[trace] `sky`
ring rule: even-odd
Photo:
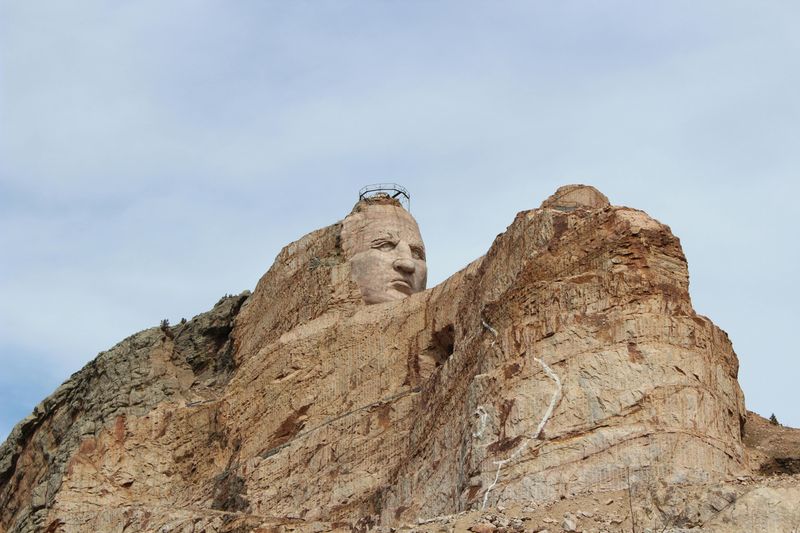
[[[800,195],[800,4],[793,1],[445,1],[222,1],[188,0],[120,2],[0,0],[0,440],[46,396],[95,356],[136,331],[206,311],[224,294],[251,290],[283,246],[310,231],[342,219],[351,209],[362,185],[397,181],[412,192],[411,208],[426,241],[430,288],[484,253],[520,210],[535,208],[561,184],[593,184],[615,203],[641,209],[673,229],[688,256],[692,304],[728,333],[740,360],[740,379],[749,409],[800,427],[800,361],[794,327],[798,327],[798,199]]]

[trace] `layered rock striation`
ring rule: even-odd
[[[603,195],[586,185],[561,188],[537,209],[520,213],[486,254],[435,288],[394,301],[365,306],[341,240],[342,223],[313,232],[285,248],[251,294],[225,298],[212,310],[180,326],[146,330],[120,343],[78,372],[16,427],[0,451],[0,531],[195,531],[364,530],[390,527],[486,509],[545,509],[607,495],[629,495],[627,515],[605,528],[694,527],[709,522],[721,512],[694,493],[726,498],[725,484],[754,472],[751,454],[743,443],[744,399],[737,381],[738,363],[726,334],[691,308],[686,258],[669,228],[635,209],[611,206]],[[755,502],[749,518],[767,506]]]

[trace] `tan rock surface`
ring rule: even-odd
[[[252,294],[223,299],[213,310],[175,328],[145,330],[102,354],[52,395],[0,446],[0,531],[354,531],[392,527],[429,531],[494,527],[503,530],[560,529],[567,513],[578,529],[617,531],[648,528],[726,527],[719,521],[744,521],[737,512],[755,516],[777,499],[794,497],[796,478],[757,477],[767,452],[756,453],[743,446],[744,400],[737,382],[738,363],[726,334],[691,308],[686,260],[670,229],[633,208],[613,207],[593,187],[564,187],[535,210],[520,213],[485,255],[435,288],[402,299],[365,306],[342,243],[342,223],[318,230],[285,247]],[[729,505],[743,497],[739,511]]]
[[[585,185],[578,184],[576,185],[568,185],[560,187],[557,191],[542,203],[541,207],[546,207],[568,212],[579,208],[598,209],[610,206],[608,198],[594,187]]]

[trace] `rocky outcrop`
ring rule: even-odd
[[[669,228],[634,209],[611,206],[602,194],[584,185],[561,188],[538,209],[520,213],[485,255],[435,288],[395,301],[364,306],[341,247],[341,223],[323,228],[286,247],[252,293],[224,299],[211,311],[179,327],[146,330],[96,358],[18,426],[0,450],[0,531],[279,531],[368,530],[414,524],[415,530],[572,529],[619,531],[706,529],[724,531],[731,523],[748,524],[777,501],[793,498],[798,485],[789,472],[767,478],[759,469],[768,458],[743,445],[746,411],[737,379],[738,363],[726,334],[691,308],[686,260]],[[793,510],[787,506],[781,523],[789,523]]]
[[[204,402],[219,395],[232,371],[232,345],[229,338],[234,319],[247,295],[246,294],[221,299],[212,310],[178,326],[148,329],[127,338],[95,359],[74,375],[38,406],[31,415],[17,425],[0,449],[0,531],[38,531],[64,520],[47,520],[66,479],[74,472],[74,466],[88,450],[97,450],[98,437],[109,435],[124,440],[128,420],[146,419],[157,406],[173,404],[190,405]],[[119,487],[124,487],[130,476],[122,468],[102,474]],[[88,502],[95,496],[88,491],[84,496]]]

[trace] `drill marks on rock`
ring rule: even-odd
[[[420,388],[415,388],[380,400],[337,416],[322,423],[304,432],[299,432],[285,441],[274,446],[270,446],[264,451],[258,454],[261,458],[267,458],[276,454],[290,445],[297,440],[308,436],[340,420],[366,410],[392,403],[405,397],[419,392]],[[306,410],[309,406],[305,406]]]
[[[502,467],[507,464],[513,461],[526,450],[532,441],[538,439],[552,414],[555,407],[561,397],[562,386],[561,381],[557,374],[541,359],[534,356],[533,360],[540,364],[545,373],[553,380],[556,386],[547,409],[539,423],[535,431],[531,436],[526,438],[525,442],[521,445],[506,459],[494,462],[497,466],[495,477],[492,483],[485,491],[482,505],[482,509],[485,509],[491,492],[498,483]],[[480,319],[484,329],[493,334],[494,338],[491,344],[492,347],[496,346],[496,342],[498,335],[497,331],[483,319]],[[520,435],[510,443],[509,447],[503,449],[510,449],[518,443],[524,436]],[[502,353],[502,349],[498,347],[498,350]],[[505,421],[504,419],[501,425],[504,425]]]

